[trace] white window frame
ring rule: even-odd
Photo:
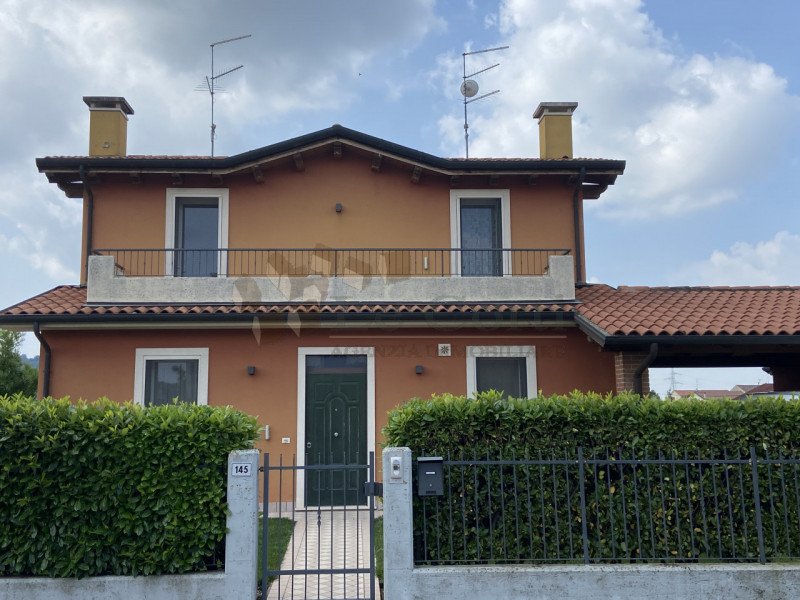
[[[526,345],[522,346],[466,346],[467,394],[471,398],[477,391],[477,358],[481,357],[504,358],[514,358],[524,357],[526,368],[526,381],[528,396],[532,397],[538,394],[536,367],[536,361],[535,346]]]
[[[298,466],[304,466],[306,437],[305,424],[306,418],[306,357],[310,355],[365,355],[367,360],[367,453],[375,449],[375,420],[376,416],[375,401],[375,347],[298,347],[297,386],[298,391],[297,400],[297,427],[296,462]],[[305,485],[304,470],[300,469],[297,473],[295,506],[299,508],[305,508]]]
[[[137,348],[135,356],[134,403],[144,406],[146,362],[150,360],[198,360],[197,405],[208,405],[208,370],[209,348]]]
[[[214,197],[218,198],[218,249],[224,249],[228,247],[229,197],[229,188],[166,188],[166,217],[165,248],[169,250],[175,248],[176,207],[177,198]],[[165,255],[165,275],[174,277],[174,253],[167,251]],[[218,258],[218,276],[223,277],[227,275],[227,256],[220,252]]]
[[[510,189],[460,189],[458,190],[450,190],[450,211],[451,245],[453,249],[461,248],[460,214],[461,208],[461,199],[482,198],[499,198],[501,202],[501,229],[502,239],[501,248],[512,248],[511,235]],[[461,277],[461,257],[459,252],[451,252],[451,275]],[[503,253],[503,276],[511,276],[511,258],[508,253]]]

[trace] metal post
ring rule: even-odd
[[[766,564],[763,529],[762,524],[762,514],[760,502],[760,496],[758,470],[757,460],[755,447],[751,445],[750,452],[750,457],[752,476],[754,502],[755,506],[755,518],[757,533],[759,553],[759,563]]]
[[[261,560],[262,572],[262,598],[267,598],[268,580],[268,558],[269,536],[268,518],[269,494],[269,453],[265,453],[264,457],[263,500],[263,504],[265,508],[262,512],[262,556]],[[280,506],[280,497],[278,500]]]
[[[469,159],[469,142],[468,125],[467,108],[467,104],[468,104],[466,95],[464,95],[464,124],[465,146],[465,158]],[[463,65],[463,81],[466,81],[466,57],[467,53],[462,53]]]
[[[370,549],[370,568],[369,581],[370,599],[375,600],[376,596],[375,583],[375,536],[374,522],[375,502],[375,474],[374,451],[369,451],[369,478],[372,488],[372,492],[369,496],[368,505],[369,509]]]
[[[588,530],[586,506],[585,487],[585,463],[583,453],[583,448],[578,446],[579,487],[581,516],[582,540],[584,564],[589,564]]]

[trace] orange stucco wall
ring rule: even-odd
[[[602,352],[574,328],[561,327],[535,330],[505,329],[455,329],[432,331],[428,329],[365,330],[301,328],[297,333],[289,329],[261,329],[259,338],[249,329],[221,330],[141,330],[47,331],[45,335],[52,349],[51,393],[55,396],[92,399],[105,395],[116,401],[129,401],[133,395],[136,348],[170,348],[199,347],[209,348],[209,404],[230,404],[257,417],[261,425],[271,425],[271,441],[260,441],[261,449],[289,457],[296,451],[298,386],[297,381],[298,347],[375,347],[376,442],[381,443],[380,433],[387,411],[413,397],[426,397],[435,392],[466,393],[466,345],[535,345],[538,387],[546,394],[582,389],[609,392],[614,390],[613,354]],[[437,343],[451,343],[453,357],[437,357]],[[256,374],[249,377],[245,368],[250,364],[256,367]],[[415,374],[414,367],[419,364],[426,369],[422,375]],[[282,437],[291,437],[291,445],[280,444]]]
[[[378,173],[370,169],[370,157],[347,153],[337,160],[320,151],[304,153],[304,171],[297,171],[291,164],[281,163],[264,170],[264,183],[257,183],[251,175],[227,176],[221,184],[200,176],[187,178],[179,187],[186,189],[195,187],[225,188],[229,190],[228,247],[233,248],[395,247],[450,248],[450,189],[511,189],[511,246],[517,248],[571,248],[575,247],[572,208],[572,189],[563,178],[543,178],[533,186],[522,177],[502,177],[490,186],[486,176],[463,176],[453,185],[449,177],[426,173],[417,184],[411,182],[408,166],[385,161]],[[167,176],[147,175],[141,183],[110,177],[92,184],[94,199],[93,248],[164,248],[166,221],[166,187],[175,187]],[[343,212],[335,213],[335,203],[342,203]]]

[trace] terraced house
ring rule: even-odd
[[[499,389],[515,397],[581,390],[647,392],[650,366],[763,366],[773,374],[775,390],[800,389],[800,288],[620,288],[586,284],[582,209],[623,175],[625,161],[573,157],[571,119],[577,103],[541,103],[537,109],[540,158],[440,158],[338,125],[229,157],[127,155],[126,127],[133,110],[123,97],[85,97],[90,113],[90,155],[38,158],[37,168],[69,197],[83,202],[82,281],[50,290],[0,312],[1,326],[35,332],[41,343],[40,393],[156,404],[173,400],[232,405],[258,416],[265,430],[262,448],[298,457],[298,462],[359,461],[377,446],[387,410],[411,397]],[[337,501],[358,502],[359,481],[300,482],[296,500],[302,506],[308,492]]]

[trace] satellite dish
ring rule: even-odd
[[[459,88],[463,96],[469,98],[473,97],[478,93],[479,87],[477,82],[471,79],[465,79]]]

